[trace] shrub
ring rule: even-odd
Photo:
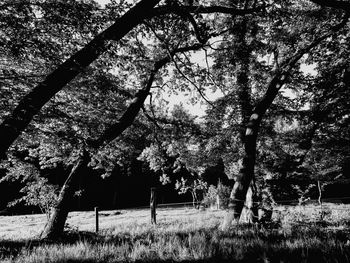
[[[25,195],[9,204],[9,206],[13,206],[19,203],[23,203],[28,206],[34,206],[39,207],[42,213],[46,214],[48,220],[50,218],[50,214],[52,209],[56,204],[58,197],[58,188],[55,186],[48,183],[47,179],[38,177],[37,180],[29,182],[19,191]]]
[[[213,185],[210,185],[206,194],[203,200],[203,202],[207,207],[219,206],[219,208],[224,209],[228,207],[229,200],[230,196],[230,188],[220,183],[219,183],[217,187]],[[218,199],[220,203],[219,205],[218,203]]]

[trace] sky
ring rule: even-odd
[[[109,0],[94,0],[103,6],[111,1]]]

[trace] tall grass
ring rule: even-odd
[[[91,232],[74,231],[68,232],[64,238],[57,243],[40,242],[36,243],[24,242],[22,247],[3,253],[2,262],[119,262],[184,262],[188,261],[203,262],[342,262],[350,262],[350,246],[349,213],[336,217],[328,214],[329,218],[323,218],[324,224],[320,224],[319,215],[315,209],[281,209],[280,214],[276,213],[274,223],[267,226],[236,225],[225,231],[220,230],[220,224],[225,213],[221,211],[212,211],[200,212],[196,210],[169,210],[163,214],[159,212],[158,226],[154,226],[149,223],[148,212],[144,211],[147,215],[142,217],[139,210],[133,214],[139,217],[134,218],[130,212],[129,219],[123,218],[115,219],[115,225],[103,229],[98,235]],[[10,247],[0,242],[0,252]]]

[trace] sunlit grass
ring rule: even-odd
[[[232,260],[240,262],[350,262],[350,231],[349,227],[350,217],[350,205],[334,205],[323,210],[327,212],[322,215],[322,225],[320,219],[321,211],[318,206],[298,207],[278,207],[274,217],[275,223],[270,226],[250,226],[244,225],[232,226],[228,231],[222,231],[220,225],[225,215],[225,211],[201,211],[193,209],[158,209],[157,214],[157,226],[150,224],[149,210],[119,211],[105,211],[101,212],[100,219],[101,230],[98,235],[94,233],[94,212],[71,213],[69,220],[71,231],[61,240],[55,243],[42,242],[13,235],[8,242],[0,242],[0,253],[2,253],[2,262],[133,262],[176,262],[180,261],[213,262],[232,262]],[[36,229],[44,219],[39,216],[33,215],[26,218],[17,217],[19,224],[27,219],[37,223]],[[4,216],[0,220],[2,226],[6,220]],[[15,223],[15,217],[11,217],[12,222]],[[2,232],[6,238],[10,235]],[[32,232],[28,230],[27,234]]]

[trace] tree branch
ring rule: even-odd
[[[118,121],[105,130],[103,134],[96,140],[90,140],[89,143],[90,146],[97,148],[101,146],[110,142],[116,138],[126,129],[131,125],[138,114],[140,110],[143,106],[145,100],[150,93],[151,88],[156,75],[160,69],[172,60],[172,58],[176,53],[189,51],[198,49],[202,47],[202,44],[197,43],[190,46],[183,47],[173,50],[168,55],[161,59],[155,62],[153,67],[150,72],[148,79],[145,83],[145,87],[139,90],[136,94],[134,100],[130,104],[127,109]]]
[[[329,32],[325,33],[324,35],[317,38],[311,43],[295,52],[292,56],[284,60],[281,64],[280,70],[278,70],[268,83],[267,87],[267,91],[263,97],[253,110],[248,127],[248,129],[253,129],[259,126],[262,118],[266,111],[270,106],[277,95],[280,89],[284,84],[289,76],[290,72],[292,69],[302,56],[315,47],[321,42],[331,36],[343,27],[345,26],[349,18],[349,14],[347,14],[340,23],[332,27]]]
[[[208,6],[181,6],[181,9],[193,14],[205,14],[218,13],[234,15],[245,15],[255,13],[264,10],[266,6],[264,4],[258,7],[245,9],[240,9],[222,6],[214,6],[216,5]],[[168,6],[170,5],[163,5],[165,6],[161,6],[154,8],[150,15],[150,17],[169,14],[172,13],[176,13],[180,12],[178,6],[174,5]]]
[[[281,63],[281,67],[284,72],[290,71],[291,67],[295,67],[294,66],[300,58],[310,50],[315,47],[321,42],[331,36],[345,26],[349,19],[350,15],[350,13],[347,13],[344,17],[340,23],[330,28],[329,32],[317,38],[311,43],[303,48],[300,49],[294,53],[295,54]]]
[[[349,1],[345,1],[327,0],[309,0],[312,2],[319,5],[328,7],[337,9],[341,9],[347,12],[350,12],[350,3]]]

